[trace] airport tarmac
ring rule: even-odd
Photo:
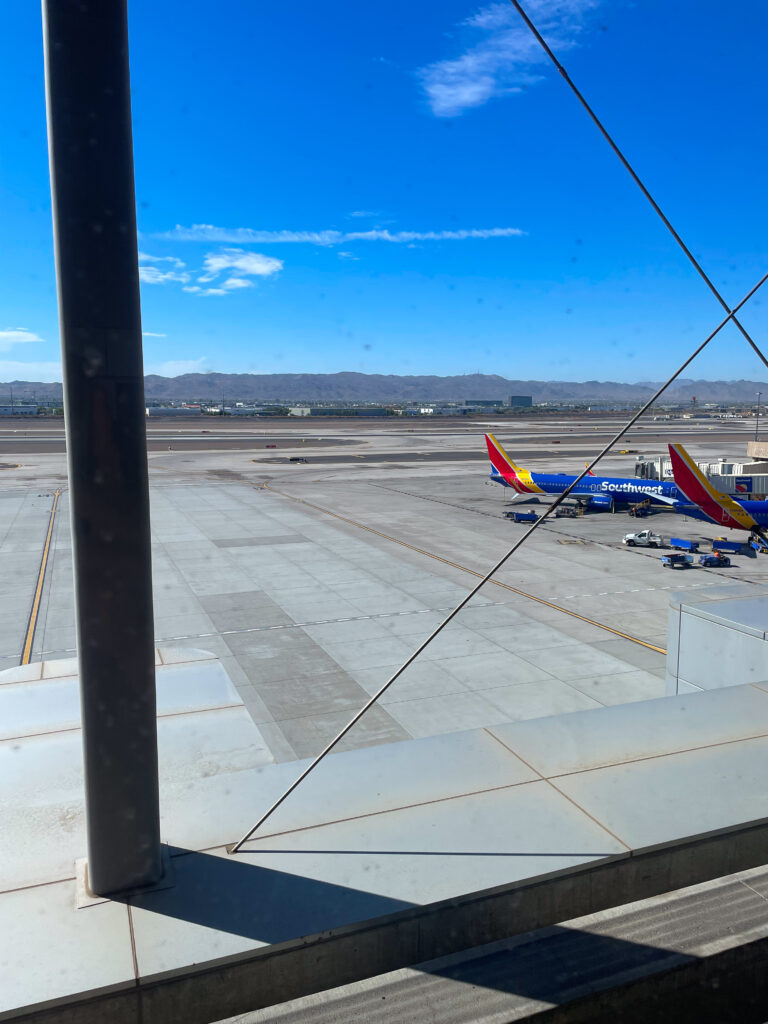
[[[158,646],[205,648],[221,658],[277,761],[314,755],[378,689],[527,527],[510,523],[501,515],[512,493],[488,481],[486,466],[474,459],[488,425],[464,424],[449,429],[400,432],[339,428],[338,461],[262,464],[260,449],[150,453],[156,634]],[[649,525],[666,536],[714,537],[717,529],[664,512],[639,522],[622,514],[596,514],[544,523],[351,732],[340,749],[467,729],[663,695],[669,593],[736,580],[768,581],[768,557],[736,557],[730,570],[663,571],[658,552],[622,547],[622,534]],[[0,475],[0,668],[19,664],[27,640],[32,661],[71,657],[75,644],[65,458],[59,453],[32,453],[18,449]],[[713,449],[705,429],[689,426],[685,440],[696,457],[745,456],[744,425],[735,425]],[[576,472],[582,463],[583,440],[552,451],[542,437],[537,468]],[[605,472],[630,473],[635,456],[611,456]],[[505,444],[511,438],[508,424],[495,428]],[[424,461],[414,462],[400,456],[424,451]],[[361,445],[378,460],[355,458]],[[654,439],[645,446],[649,454],[663,450]],[[61,491],[52,525],[51,514],[56,489]],[[303,449],[298,435],[288,456]]]

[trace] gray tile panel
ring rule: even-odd
[[[337,820],[376,815],[386,810],[418,803],[427,805],[465,793],[473,793],[536,781],[536,775],[484,732],[475,731],[392,745],[387,744],[329,756],[264,825],[260,835],[270,835],[307,828]],[[257,769],[242,776],[242,785],[232,786],[232,780],[221,774],[201,779],[194,793],[184,786],[168,787],[166,801],[170,809],[164,818],[164,838],[182,847],[209,848],[239,839],[253,822],[289,786],[308,762],[303,761]],[[449,761],[452,771],[445,770]]]
[[[444,658],[437,663],[465,684],[469,689],[481,691],[505,685],[509,686],[553,679],[551,675],[530,662],[507,651],[493,652]],[[494,645],[488,644],[489,650]]]
[[[106,902],[75,913],[75,881],[64,882],[3,894],[0,903],[0,1013],[37,1003],[109,987],[133,988],[135,981],[131,938],[127,906],[114,902]]]
[[[569,685],[590,697],[602,705],[609,706],[654,699],[665,696],[665,673],[663,668],[655,671],[627,671],[614,676],[603,676],[581,677],[570,681]]]
[[[317,756],[351,719],[351,713],[341,712],[317,714],[313,716],[282,720],[278,723],[285,737],[299,758]],[[336,750],[343,751],[411,739],[415,733],[403,726],[391,712],[391,707],[374,706],[366,714],[340,742]]]
[[[395,681],[379,700],[384,705],[398,701],[413,700],[465,692],[469,689],[440,662],[422,662],[417,659]],[[371,697],[387,682],[399,666],[386,665],[375,668],[352,670],[350,674]]]
[[[558,778],[556,784],[558,788],[633,848],[649,846],[768,817],[765,783],[768,772],[768,738],[762,737],[598,769]]]
[[[530,782],[515,786],[381,813],[370,817],[350,819],[333,824],[252,840],[247,845],[249,862],[271,867],[279,853],[282,870],[310,877],[321,878],[421,905],[597,858],[626,852],[623,847],[546,783]],[[354,850],[360,857],[348,855]]]
[[[223,630],[258,627],[285,624],[289,624],[294,620],[266,594],[259,590],[250,592],[224,593],[204,596],[199,599],[199,603],[217,630]]]
[[[408,734],[416,738],[489,726],[509,721],[507,714],[478,692],[459,692],[451,695],[450,699],[440,696],[415,700],[387,703],[387,710]]]
[[[0,742],[0,812],[3,816],[3,827],[0,831],[0,889],[4,890],[71,877],[75,859],[84,855],[85,847],[81,737],[78,728]],[[158,719],[158,734],[161,798],[161,835],[166,815],[173,801],[168,794],[186,790],[193,798],[199,780],[226,776],[230,788],[234,777],[270,763],[272,756],[260,732],[243,706],[172,715]],[[26,685],[31,691],[59,683],[31,682]],[[214,668],[220,668],[216,662],[207,662]]]
[[[565,681],[578,679],[579,677],[599,674],[610,676],[628,670],[626,663],[591,646],[572,644],[566,647],[520,652],[520,656],[555,677]]]
[[[547,716],[557,716],[600,707],[600,702],[558,679],[544,679],[537,681],[482,690],[482,695],[488,702],[502,711],[510,722],[528,719],[535,719]]]
[[[749,686],[687,696],[671,697],[603,709],[595,713],[588,712],[492,727],[492,733],[546,777],[590,770],[604,765],[658,756],[685,749],[738,740],[768,733],[768,695]]]
[[[233,537],[213,540],[217,547],[224,548],[255,547],[289,544],[306,544],[305,538],[298,534],[287,534],[289,535],[265,536],[251,536]]]

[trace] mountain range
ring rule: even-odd
[[[169,377],[148,374],[145,379],[146,400],[157,401],[246,401],[285,403],[310,402],[318,403],[341,402],[364,403],[443,402],[467,400],[508,400],[510,395],[531,395],[534,402],[638,402],[648,398],[659,385],[653,382],[626,383],[607,381],[575,382],[507,379],[498,375],[472,374],[457,376],[405,376],[342,372],[331,374],[246,374],[198,373]],[[676,382],[668,389],[664,400],[689,403],[694,396],[698,405],[708,402],[755,402],[758,390],[768,398],[768,384],[756,380],[716,381],[683,379]],[[14,401],[54,401],[62,397],[61,383],[14,381],[0,384],[0,401],[6,402],[12,389]]]

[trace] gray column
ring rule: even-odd
[[[68,454],[85,769],[89,883],[95,894],[112,893],[155,881],[161,876],[152,592],[141,329],[131,127],[126,0],[43,0],[48,126]]]

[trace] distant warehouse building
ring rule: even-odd
[[[11,416],[36,416],[39,408],[35,405],[0,405],[0,415]]]
[[[364,417],[375,416],[386,416],[394,414],[392,409],[387,407],[365,407],[338,408],[328,407],[312,407],[308,413],[313,416],[337,416],[341,417],[358,416]]]
[[[509,398],[508,403],[510,407],[532,407],[533,403],[532,396],[511,395]]]
[[[504,405],[502,398],[495,400],[464,400],[463,405],[465,408],[472,409],[483,409],[498,408]]]
[[[181,407],[175,406],[166,407],[162,406],[151,406],[146,408],[146,413],[147,417],[166,417],[183,416],[188,417],[201,415],[201,406],[185,406]]]

